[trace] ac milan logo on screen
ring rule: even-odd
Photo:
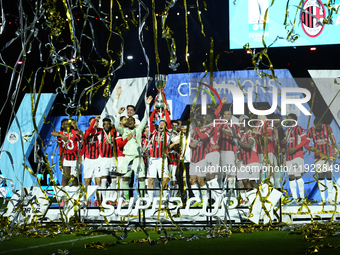
[[[304,2],[303,9],[304,10],[301,14],[301,25],[303,29],[304,32],[310,37],[316,37],[320,35],[324,27],[323,20],[326,16],[325,12],[325,8],[320,0],[307,0]]]

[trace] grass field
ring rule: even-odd
[[[42,237],[38,238],[30,237],[13,237],[9,240],[0,242],[0,254],[32,254],[36,255],[57,254],[101,254],[126,254],[126,252],[137,254],[183,254],[188,252],[190,254],[220,254],[224,253],[235,254],[308,254],[307,249],[314,245],[325,245],[330,244],[334,246],[340,246],[340,235],[336,235],[331,237],[317,238],[330,232],[325,228],[319,232],[320,226],[311,226],[312,231],[309,232],[307,228],[293,232],[273,230],[269,231],[245,227],[245,229],[235,228],[230,236],[222,238],[207,238],[209,234],[209,230],[192,231],[184,231],[183,240],[169,240],[165,243],[165,238],[159,239],[165,233],[159,234],[153,230],[148,232],[151,239],[157,243],[151,246],[146,239],[148,237],[142,231],[136,232],[128,232],[127,237],[123,240],[119,241],[113,236],[99,232],[97,236],[86,235],[84,236],[78,235],[85,232],[70,234],[57,235],[54,237]],[[340,248],[321,248],[317,254],[339,254]],[[168,237],[174,236],[179,237],[179,231],[172,230],[167,232]],[[88,245],[92,243],[97,243],[97,248],[85,249],[85,245]],[[196,240],[188,241],[192,236],[200,238]],[[307,241],[305,237],[312,238],[315,242]],[[117,236],[123,235],[123,232],[117,232]],[[241,231],[250,232],[252,233],[236,233]],[[336,233],[334,229],[330,231]],[[106,248],[101,244],[106,244]]]
[[[149,229],[146,234],[139,228],[127,232],[127,236],[120,240],[109,233],[100,232],[103,230],[94,228],[90,229],[80,224],[73,225],[75,231],[67,233],[59,226],[47,228],[43,226],[33,227],[27,226],[12,230],[6,221],[0,217],[0,254],[32,254],[36,255],[69,254],[75,255],[94,254],[119,254],[123,255],[127,252],[135,254],[174,254],[178,255],[186,253],[193,254],[244,254],[251,255],[262,254],[310,254],[314,253],[331,255],[340,253],[340,224],[336,222],[330,223],[320,223],[291,226],[283,224],[280,228],[253,226],[233,227],[230,232],[224,231],[217,233],[217,229],[193,229],[185,231],[166,229],[166,235],[163,228],[162,234],[153,229]],[[114,230],[117,237],[123,236],[125,232]],[[151,243],[146,239],[149,234]],[[0,200],[0,209],[4,207]],[[93,233],[96,229],[98,232]],[[320,246],[315,248],[312,246]]]

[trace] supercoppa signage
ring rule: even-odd
[[[282,115],[286,115],[286,105],[292,104],[296,106],[305,115],[312,115],[302,104],[308,102],[311,97],[311,93],[307,89],[303,88],[283,87],[281,90],[281,107]],[[244,107],[245,97],[243,92],[239,87],[227,84],[219,84],[215,87],[220,88],[228,89],[232,93],[233,99],[233,108],[232,115],[244,115]],[[253,103],[253,93],[254,87],[248,87],[247,90],[248,98],[247,102],[250,112],[256,115],[269,115],[275,112],[277,106],[278,96],[278,92],[276,87],[272,87],[272,104],[270,109],[266,110],[258,110],[254,108]],[[206,116],[207,110],[207,94],[201,94],[201,114]],[[287,93],[300,93],[305,94],[305,98],[295,99],[297,98],[292,99],[287,97]]]

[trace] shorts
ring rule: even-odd
[[[260,175],[261,165],[259,162],[254,162],[256,163],[252,163],[245,165],[241,164],[237,171],[237,179],[240,180],[245,179],[254,180],[258,180],[260,179]]]
[[[123,157],[123,162],[122,166],[121,173],[126,173],[121,177],[131,177],[133,171],[134,171],[136,176],[138,176],[138,178],[145,178],[145,166],[144,162],[143,157],[133,156],[127,156]],[[130,164],[131,162],[132,160],[132,164]]]
[[[225,174],[229,176],[236,176],[237,170],[236,172],[235,161],[236,157],[235,156],[235,152],[233,151],[220,151],[220,158],[222,170],[224,175]],[[226,169],[226,171],[223,170],[224,169]]]
[[[171,174],[171,181],[177,181],[176,177],[177,165],[169,165],[169,170]]]
[[[99,159],[100,172],[100,176],[109,176],[109,172],[113,169],[114,166],[116,166],[114,158],[109,157],[111,158],[103,157],[99,156],[98,161]]]
[[[124,159],[126,157],[117,157],[118,165],[117,172],[121,172],[123,167]]]
[[[72,175],[76,177],[80,176],[79,175],[79,173],[76,168],[77,166],[77,160],[68,160],[64,159],[63,162],[63,167],[69,167],[71,168],[70,173],[70,175]]]
[[[288,173],[288,175],[293,176],[294,176],[298,177],[303,175],[304,171],[304,159],[300,157],[298,157],[296,158],[286,162],[286,167],[285,169]]]
[[[259,159],[261,166],[263,163],[264,157],[262,153],[260,154],[258,154]]]
[[[83,162],[84,168],[83,174],[83,178],[101,177],[100,170],[100,165],[99,167],[100,162],[98,158],[97,159],[93,159],[85,158]]]
[[[325,161],[327,160],[320,160],[318,161],[314,164],[315,168],[315,172],[319,173],[328,172],[332,172],[333,168],[332,166],[333,166],[332,162],[329,160]]]
[[[162,168],[163,158],[158,158],[150,157],[149,160],[149,164],[147,176],[149,178],[157,178],[157,174],[160,179],[162,175]],[[168,161],[166,157],[164,160],[164,167],[163,178],[168,178],[169,176]]]
[[[276,157],[274,153],[268,153],[268,157],[267,159],[265,155],[263,155],[263,161],[261,169],[265,172],[266,172],[267,176],[273,172],[278,172],[278,162]]]
[[[222,175],[223,174],[221,165],[220,164],[220,153],[217,151],[213,152],[212,152],[206,155],[205,159],[204,159],[206,167],[207,173],[212,174]]]
[[[207,172],[206,171],[204,168],[205,164],[205,161],[203,160],[199,161],[201,162],[194,163],[190,162],[189,173],[190,176],[205,177]]]
[[[114,173],[118,172],[118,173],[122,172],[123,165],[124,159],[124,157],[117,157],[117,162],[114,157],[114,160],[115,164],[109,172],[109,175],[113,178],[117,177]],[[116,163],[118,162],[118,168],[116,164]]]

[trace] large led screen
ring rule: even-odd
[[[249,43],[250,48],[263,48],[262,35],[264,35],[264,39],[267,47],[308,46],[331,44],[340,44],[340,14],[337,14],[335,10],[340,10],[339,5],[340,0],[330,1],[330,7],[326,6],[329,2],[326,0],[284,0],[238,0],[236,1],[229,1],[230,43],[230,49],[241,49],[245,45]],[[268,9],[267,18],[265,14]],[[327,20],[329,24],[325,24]],[[265,24],[265,30],[263,29]]]

